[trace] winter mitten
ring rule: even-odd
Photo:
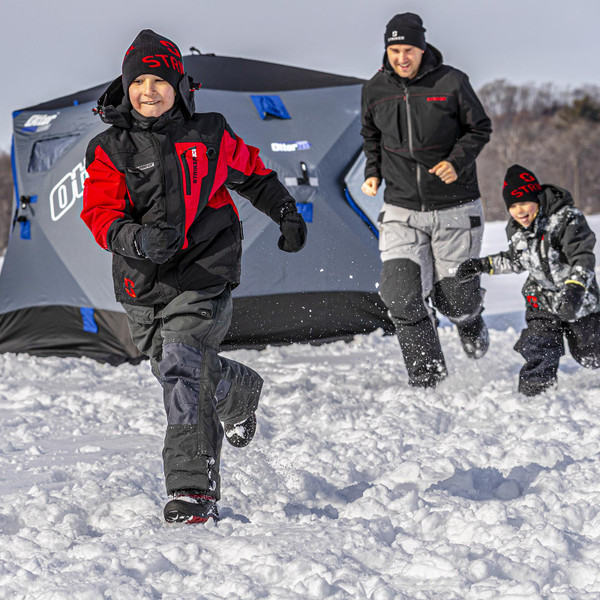
[[[162,264],[166,262],[174,255],[178,248],[181,236],[177,228],[171,225],[164,223],[159,223],[150,226],[146,225],[138,230],[135,235],[134,242],[139,255],[157,264]]]
[[[566,284],[562,293],[562,297],[558,307],[558,315],[561,320],[566,321],[572,321],[576,320],[576,316],[583,303],[584,296],[586,291],[583,284],[571,280]]]
[[[485,257],[481,258],[472,258],[468,259],[459,265],[456,272],[456,278],[464,282],[473,278],[482,273],[491,273],[492,267],[489,257]]]
[[[278,248],[286,252],[298,252],[303,248],[306,242],[307,234],[307,226],[302,216],[297,211],[294,205],[290,203],[282,209],[282,215],[280,223],[280,227],[281,235],[278,241]]]

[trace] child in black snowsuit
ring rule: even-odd
[[[527,360],[519,376],[519,391],[529,396],[538,394],[555,384],[560,357],[564,354],[563,334],[567,340],[572,357],[583,366],[589,368],[600,368],[600,296],[595,274],[595,237],[582,213],[574,205],[570,192],[553,185],[540,185],[533,172],[514,164],[507,171],[504,184],[503,197],[511,216],[506,228],[509,245],[508,251],[481,258],[470,259],[458,266],[457,275],[459,279],[466,280],[480,273],[498,274],[528,271],[529,275],[522,290],[526,303],[526,327],[514,348]]]
[[[220,496],[220,452],[224,434],[234,446],[245,446],[253,437],[256,425],[255,413],[263,381],[251,368],[218,355],[219,347],[229,327],[232,314],[231,289],[240,283],[241,227],[236,207],[227,189],[233,189],[281,226],[280,250],[298,252],[305,243],[307,229],[293,199],[273,171],[264,167],[257,148],[247,145],[234,133],[221,113],[194,113],[194,83],[184,71],[180,50],[171,40],[145,29],[135,39],[123,59],[122,73],[99,99],[97,110],[103,121],[112,126],[91,140],[86,155],[88,178],[85,182],[82,217],[100,246],[113,253],[113,276],[116,297],[127,313],[132,338],[139,350],[150,357],[152,370],[162,386],[168,423],[163,454],[167,493],[173,496],[164,509],[165,520],[192,523],[219,518],[216,503]]]

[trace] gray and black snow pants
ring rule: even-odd
[[[133,341],[139,349],[150,358],[152,371],[162,386],[167,425],[163,454],[166,487],[168,495],[179,490],[200,490],[220,499],[220,454],[223,438],[222,422],[232,424],[242,422],[256,410],[262,387],[262,378],[252,369],[235,361],[219,356],[219,347],[230,326],[232,314],[231,290],[221,288],[215,290],[185,291],[165,306],[146,307],[124,304]]]
[[[478,277],[464,284],[455,278],[456,268],[466,259],[480,255],[483,232],[483,211],[480,199],[452,208],[423,212],[411,210],[385,203],[379,218],[379,246],[383,265],[381,280],[380,295],[395,326],[411,384],[429,386],[446,375],[446,367],[438,335],[434,308],[460,328],[480,318],[483,307],[483,294]]]

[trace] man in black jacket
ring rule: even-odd
[[[464,350],[472,358],[482,357],[488,349],[488,333],[482,317],[483,294],[477,277],[463,284],[455,278],[456,267],[467,258],[478,256],[483,232],[483,214],[474,161],[491,136],[491,123],[464,73],[443,64],[441,52],[426,42],[421,17],[412,13],[398,14],[388,23],[385,34],[386,52],[382,69],[364,85],[362,96],[362,133],[367,161],[362,192],[373,197],[385,179],[384,205],[380,217],[380,248],[383,265],[380,294],[395,325],[411,386],[433,387],[448,374],[437,331],[434,308],[456,324]]]

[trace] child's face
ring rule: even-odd
[[[175,90],[168,82],[152,74],[144,74],[139,76],[133,81],[129,87],[129,98],[133,107],[137,112],[146,117],[159,117],[173,107],[175,100]]]
[[[528,201],[526,202],[520,202],[512,204],[508,209],[511,217],[523,227],[528,228],[536,217],[539,210],[539,203]]]

